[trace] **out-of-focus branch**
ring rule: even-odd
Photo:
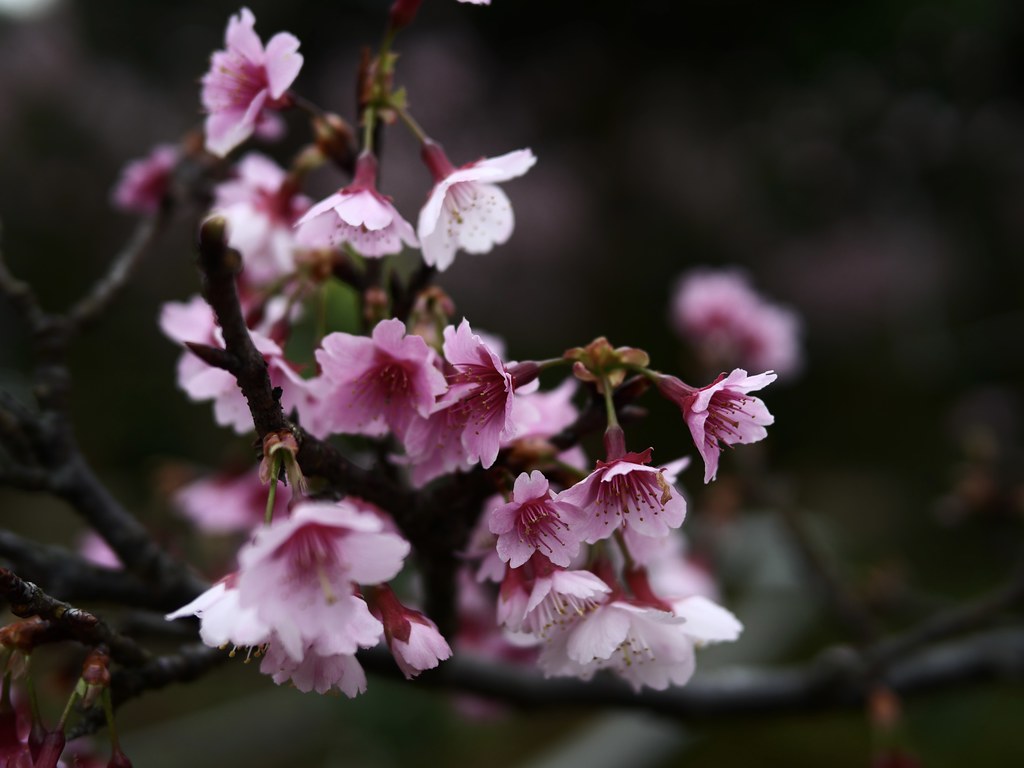
[[[80,332],[104,312],[123,289],[150,246],[154,243],[168,218],[169,207],[162,207],[157,215],[141,219],[129,241],[117,256],[106,274],[94,284],[88,294],[78,301],[67,313],[66,318],[70,332]]]
[[[0,471],[0,483],[23,490],[47,491],[66,500],[108,543],[129,571],[159,586],[156,592],[179,604],[192,598],[205,587],[185,566],[166,554],[137,520],[109,493],[79,450],[68,411],[72,379],[66,363],[68,346],[80,329],[99,316],[124,287],[132,271],[154,239],[170,206],[157,218],[141,223],[106,275],[65,315],[45,314],[29,287],[14,277],[0,260],[0,289],[27,319],[36,355],[32,390],[39,410],[31,410],[6,393],[0,393],[0,437],[6,457]]]
[[[849,647],[835,647],[802,666],[773,670],[726,669],[708,674],[682,688],[637,693],[617,678],[600,676],[589,682],[563,678],[545,679],[536,670],[457,655],[421,677],[422,684],[472,693],[533,710],[572,707],[588,709],[610,707],[648,710],[671,717],[691,719],[714,719],[765,714],[778,714],[850,708],[863,705],[868,689],[862,657]],[[978,634],[955,643],[923,649],[884,670],[879,680],[902,697],[990,680],[1018,679],[1024,672],[1024,626]],[[388,674],[398,671],[384,654],[374,653],[359,657],[369,669]]]
[[[31,541],[8,531],[0,530],[0,560],[6,561],[21,578],[36,583],[49,594],[60,600],[108,602],[123,606],[154,607],[176,607],[176,603],[164,598],[153,585],[146,584],[127,572],[95,565],[61,547]]]
[[[876,620],[847,588],[835,572],[807,529],[797,510],[790,504],[779,504],[780,514],[802,559],[824,592],[831,612],[847,627],[857,642],[864,644],[877,640],[880,634]]]
[[[36,585],[23,580],[7,568],[0,568],[0,594],[9,605],[12,613],[23,618],[38,616],[65,630],[69,637],[91,646],[103,644],[109,648],[113,658],[124,664],[135,665],[145,663],[150,655],[129,638],[116,632],[94,615],[51,597]]]

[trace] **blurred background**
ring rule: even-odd
[[[748,626],[740,643],[704,652],[699,665],[793,663],[850,636],[827,613],[778,516],[781,508],[800,516],[838,574],[892,630],[992,587],[1007,575],[1021,546],[1024,301],[1024,5],[1012,0],[625,3],[495,0],[492,8],[429,0],[396,46],[412,112],[457,164],[529,146],[540,159],[530,174],[506,185],[518,223],[512,241],[484,257],[461,255],[440,281],[473,325],[506,338],[513,359],[546,358],[600,336],[649,351],[655,367],[702,384],[693,354],[672,330],[668,311],[676,279],[694,266],[742,266],[760,291],[801,316],[804,368],[764,393],[777,422],[766,443],[726,454],[718,482],[706,488],[694,469],[681,478],[691,500],[687,528],[695,554],[714,569],[727,603]],[[220,0],[0,1],[0,245],[14,273],[33,284],[47,308],[63,308],[103,271],[135,223],[109,206],[109,193],[124,163],[200,124],[198,84],[237,4]],[[371,678],[368,694],[349,702],[277,689],[240,662],[173,694],[153,694],[124,710],[125,746],[136,765],[397,765],[424,759],[440,765],[866,766],[875,753],[874,736],[863,712],[732,720],[700,725],[587,711],[499,712],[477,721],[449,696]],[[75,416],[83,449],[118,496],[182,553],[196,546],[165,500],[174,476],[250,455],[249,442],[213,425],[208,404],[190,404],[174,383],[177,350],[156,328],[159,306],[197,292],[190,221],[180,216],[118,304],[74,350]],[[352,120],[359,47],[379,42],[387,0],[251,1],[262,38],[284,29],[300,37],[305,64],[295,90]],[[906,701],[905,743],[928,766],[1005,765],[1024,760],[1024,691],[1009,683]],[[398,126],[384,136],[382,188],[413,221],[430,182],[413,142]],[[0,491],[0,524],[67,544],[80,533],[77,521],[57,502]],[[675,408],[648,395],[652,418],[630,429],[629,444],[667,462],[693,447]],[[0,303],[0,386],[24,393],[28,350],[18,317]],[[326,168],[314,177],[312,195],[331,192],[346,180]],[[283,162],[299,142],[260,148]]]

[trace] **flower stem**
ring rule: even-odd
[[[265,525],[269,526],[272,523],[275,504],[277,487],[282,457],[279,451],[273,457],[272,461],[266,510],[265,513]]]

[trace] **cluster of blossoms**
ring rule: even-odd
[[[247,8],[229,21],[225,50],[215,53],[202,87],[207,152],[221,158],[252,136],[273,137],[280,109],[310,111],[316,140],[285,170],[263,155],[246,153],[214,192],[212,211],[245,265],[238,278],[239,301],[249,334],[297,434],[263,435],[264,456],[258,473],[203,479],[178,492],[176,500],[190,518],[211,532],[256,529],[237,554],[237,566],[212,588],[167,618],[199,617],[203,642],[261,658],[262,672],[305,691],[338,689],[352,697],[367,685],[356,652],[384,641],[407,678],[438,665],[453,652],[433,621],[399,601],[391,585],[412,549],[407,510],[385,510],[321,484],[308,496],[298,465],[298,439],[330,440],[349,451],[372,443],[389,480],[413,491],[483,476],[496,496],[480,500],[475,534],[450,542],[466,563],[459,599],[463,615],[446,629],[456,647],[487,648],[511,659],[533,658],[546,675],[586,678],[608,669],[638,688],[684,684],[693,672],[696,646],[737,638],[742,627],[731,613],[714,603],[706,574],[696,574],[680,554],[680,530],[688,505],[675,484],[688,459],[655,466],[651,450],[629,451],[615,398],[650,385],[679,408],[704,463],[706,483],[717,475],[721,446],[760,441],[773,419],[760,399],[751,395],[776,377],[736,369],[701,388],[651,369],[645,353],[600,339],[547,361],[511,361],[500,340],[474,330],[429,278],[452,265],[457,251],[483,255],[512,236],[512,203],[498,184],[524,174],[536,163],[529,148],[456,167],[410,115],[404,92],[393,90],[394,57],[388,50],[396,32],[409,24],[420,3],[396,0],[381,53],[365,72],[362,147],[356,155],[344,120],[316,109],[291,90],[302,64],[298,40],[281,32],[263,46]],[[246,435],[254,421],[233,375],[217,364],[226,342],[211,308],[199,297],[165,306],[159,322],[168,337],[187,346],[178,367],[178,383],[193,400],[212,400],[216,422]],[[414,228],[377,186],[379,160],[372,149],[376,130],[400,118],[421,141],[421,156],[434,182]],[[319,329],[312,358],[293,359],[289,343],[293,327],[310,319],[303,305],[330,281],[348,283],[361,295],[363,332]],[[126,208],[153,210],[173,171],[162,148],[148,166],[133,165],[114,198]],[[575,401],[586,394],[605,417],[604,455],[595,462],[566,433],[583,420]],[[308,172],[331,159],[351,172],[349,183],[316,204],[300,192]],[[407,249],[420,249],[422,266],[403,294],[374,265]],[[558,369],[571,374],[556,388],[540,390],[540,374]],[[292,490],[287,504],[276,490],[277,477],[286,471]]]
[[[713,370],[738,365],[760,370],[770,369],[787,378],[798,374],[802,365],[799,318],[794,311],[770,302],[757,293],[744,273],[737,270],[718,270],[698,269],[683,276],[676,285],[671,308],[671,321],[678,334],[693,344],[706,366]]]

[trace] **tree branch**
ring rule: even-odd
[[[129,638],[116,632],[94,615],[51,597],[36,585],[23,580],[8,569],[0,567],[0,594],[10,605],[11,612],[22,618],[38,616],[49,621],[65,630],[69,636],[88,646],[106,645],[110,650],[112,657],[123,664],[134,665],[141,664],[149,660],[149,654]]]

